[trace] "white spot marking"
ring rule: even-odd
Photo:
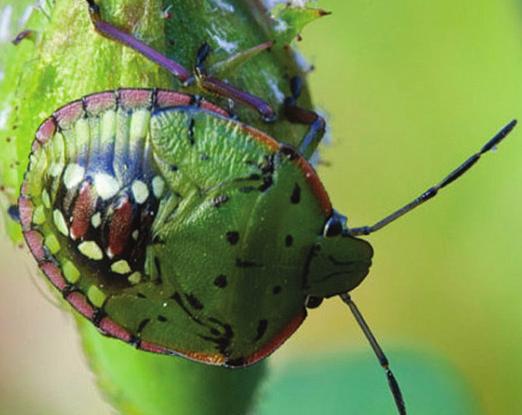
[[[110,199],[112,197],[119,191],[120,185],[116,178],[110,175],[103,173],[99,173],[94,176],[94,187],[99,196],[104,200]]]
[[[93,260],[99,260],[103,259],[103,253],[99,246],[93,241],[86,241],[78,245],[78,250],[85,256]]]
[[[134,285],[139,283],[141,280],[142,276],[140,272],[136,271],[129,276],[128,279],[129,282]]]
[[[66,169],[63,178],[64,183],[67,189],[71,189],[77,185],[81,182],[85,174],[85,169],[81,166],[77,164],[69,164]]]
[[[48,172],[49,175],[56,178],[57,177],[60,175],[63,169],[63,165],[59,163],[53,163],[49,169]]]
[[[135,201],[139,204],[141,204],[145,202],[149,196],[149,191],[147,185],[143,182],[139,180],[135,180],[132,184],[131,188]]]
[[[132,233],[132,237],[134,240],[138,240],[139,235],[139,231],[138,230],[134,230]]]
[[[157,176],[155,176],[152,181],[152,187],[154,196],[159,199],[162,195],[164,190],[165,184],[165,183],[161,177]]]
[[[57,209],[56,208],[53,212],[53,217],[54,223],[56,226],[59,232],[63,234],[64,236],[68,236],[68,230],[66,222],[64,217],[61,211]]]
[[[132,271],[127,261],[125,260],[120,260],[116,262],[114,262],[111,266],[111,270],[116,273],[121,274],[127,274],[131,272]]]
[[[96,212],[91,218],[91,222],[92,226],[96,229],[97,228],[101,225],[101,214],[100,212]]]

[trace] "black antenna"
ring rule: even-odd
[[[380,364],[385,371],[391,393],[392,393],[399,415],[406,415],[406,408],[399,385],[389,366],[389,362],[384,353],[355,303],[353,301],[348,293],[340,294],[341,299],[348,305],[356,320],[370,344]]]
[[[481,155],[489,151],[494,148],[510,133],[517,123],[517,120],[513,120],[504,127],[477,152],[470,157],[448,175],[440,182],[427,190],[418,197],[401,208],[392,213],[371,226],[366,226],[350,229],[348,229],[348,234],[353,236],[360,235],[367,235],[380,229],[432,198],[438,193],[438,191],[451,183],[457,179],[470,169],[479,159]]]

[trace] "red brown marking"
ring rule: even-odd
[[[55,287],[62,291],[64,290],[67,285],[67,283],[62,274],[59,268],[52,262],[44,262],[39,265],[41,269]]]
[[[139,342],[139,348],[146,351],[154,353],[167,354],[171,353],[168,349],[153,343],[144,341]]]
[[[32,202],[27,198],[23,195],[21,195],[18,201],[18,206],[20,218],[21,223],[23,231],[29,231],[31,227],[32,222],[33,208]]]
[[[149,107],[151,103],[152,91],[151,89],[119,89],[120,103],[121,107],[128,110],[132,110]]]
[[[84,182],[81,188],[78,196],[75,202],[72,215],[72,222],[70,230],[70,235],[73,240],[76,240],[83,237],[90,227],[90,220],[95,211],[96,201],[96,197],[91,184],[87,182]]]
[[[192,98],[190,95],[184,94],[178,92],[166,90],[158,90],[157,95],[156,103],[158,108],[174,107],[181,106],[187,106],[191,104]]]
[[[328,195],[320,179],[311,164],[303,157],[296,152],[299,157],[292,161],[301,169],[306,180],[310,186],[312,191],[318,199],[324,214],[327,217],[331,216],[333,209]],[[247,124],[240,124],[241,128],[254,139],[266,145],[270,151],[275,152],[281,148],[281,144],[275,139],[263,132]]]
[[[109,230],[109,234],[108,253],[109,257],[113,257],[119,255],[124,251],[132,231],[133,209],[132,204],[126,196],[115,209],[111,219]]]
[[[333,208],[331,202],[327,193],[322,183],[315,170],[309,162],[304,158],[300,156],[295,162],[302,171],[307,182],[310,186],[312,191],[318,199],[321,205],[323,212],[326,217],[330,217],[333,212]]]
[[[111,92],[105,92],[93,94],[88,96],[84,98],[85,108],[87,112],[93,115],[97,115],[107,110],[116,108],[116,96],[114,92],[110,91]]]
[[[225,361],[225,357],[220,354],[208,354],[196,352],[174,351],[175,353],[183,356],[191,360],[206,363],[206,364],[222,366]]]
[[[37,141],[43,144],[46,142],[55,134],[56,130],[56,125],[55,120],[51,117],[46,120],[41,124],[36,133],[35,137]]]
[[[111,319],[105,316],[101,321],[98,327],[103,333],[112,337],[122,340],[129,343],[132,339],[132,335],[125,329],[116,323]]]
[[[229,118],[230,114],[222,108],[218,106],[207,101],[202,101],[200,107],[206,110],[214,113],[224,117]]]
[[[86,297],[83,293],[76,291],[72,291],[65,299],[82,315],[90,320],[94,318],[95,309],[91,306]]]
[[[46,259],[45,249],[44,251],[43,244],[44,238],[39,232],[34,230],[31,230],[24,233],[25,240],[30,250],[35,258],[39,263]]]
[[[21,194],[23,195],[27,195],[29,192],[29,186],[27,181],[24,181],[21,188]]]
[[[238,123],[239,127],[247,134],[249,135],[257,141],[265,145],[270,151],[275,152],[279,150],[281,146],[279,142],[267,134],[247,124],[242,123]]]
[[[55,112],[54,116],[59,126],[63,129],[67,129],[71,127],[80,118],[84,115],[83,106],[82,101],[73,101]]]
[[[42,144],[36,140],[34,140],[32,144],[31,149],[32,154],[37,153],[35,152],[39,151],[42,146]]]
[[[281,332],[268,343],[263,346],[262,348],[246,358],[245,361],[245,366],[253,364],[265,358],[271,354],[283,344],[297,329],[302,323],[306,317],[306,312],[307,311],[303,310],[300,315],[296,316]]]

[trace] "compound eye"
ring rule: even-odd
[[[344,229],[346,229],[347,218],[334,210],[333,214],[327,221],[324,227],[323,234],[324,237],[333,237],[341,235]]]

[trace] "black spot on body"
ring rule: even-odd
[[[68,299],[67,298],[69,295],[70,294],[77,291],[80,291],[76,286],[72,284],[69,284],[65,286],[61,292],[64,299]]]
[[[173,173],[174,172],[178,171],[178,166],[174,164],[172,164],[170,165],[170,169]]]
[[[190,118],[188,128],[188,138],[191,145],[194,145],[195,143],[194,134],[195,126],[195,122],[194,118]]]
[[[149,110],[153,111],[157,108],[157,104],[158,88],[153,88],[152,90],[150,102],[150,106]]]
[[[272,156],[265,157],[262,163],[257,167],[261,170],[263,183],[258,187],[258,191],[264,192],[270,188],[273,184],[273,175],[275,170],[274,159],[274,155],[270,155]]]
[[[170,299],[174,300],[189,317],[195,322],[200,325],[206,325],[202,321],[195,316],[184,303],[182,299],[180,294],[176,291],[175,293],[171,295]]]
[[[148,318],[143,320],[139,323],[136,333],[137,331],[138,336],[142,336],[141,335],[142,332],[149,323],[150,322],[150,318],[149,320]]]
[[[136,295],[138,298],[145,299],[147,298],[145,294],[141,293],[137,293]]]
[[[259,191],[264,192],[270,188],[273,184],[273,180],[272,175],[268,175],[263,177],[263,183],[259,188],[258,187]]]
[[[287,157],[290,160],[295,160],[299,158],[299,154],[292,148],[286,145],[282,145],[280,149],[280,153]]]
[[[217,287],[221,288],[225,288],[226,287],[228,283],[226,275],[225,275],[222,274],[215,278],[214,283]]]
[[[292,192],[292,194],[290,198],[291,203],[293,204],[297,204],[300,202],[301,196],[301,190],[300,186],[296,183]]]
[[[256,262],[245,260],[241,260],[240,258],[236,258],[236,267],[241,268],[250,268],[259,267],[257,268],[263,267],[263,265],[255,263]]]
[[[187,300],[192,307],[197,310],[200,310],[204,308],[204,306],[197,297],[192,294],[187,294],[185,295]]]
[[[238,357],[240,358],[231,359],[226,361],[226,366],[234,367],[238,367],[246,365],[245,364],[245,358],[243,357]]]
[[[264,319],[259,321],[257,329],[257,334],[254,340],[255,341],[257,341],[261,339],[265,333],[267,329],[268,325],[268,321]]]
[[[167,318],[166,317],[162,315],[158,315],[157,318],[158,321],[162,322],[166,322],[167,320]]]
[[[100,309],[96,309],[93,315],[92,320],[93,324],[98,328],[103,318],[107,316],[106,312],[102,309],[104,308],[98,308]]]
[[[239,241],[239,232],[235,231],[230,231],[226,233],[226,235],[227,241],[232,245],[236,245]]]
[[[154,257],[154,262],[157,272],[157,278],[155,281],[156,284],[161,284],[162,282],[162,277],[161,266],[160,261],[158,257]]]
[[[210,159],[209,155],[208,155],[204,153],[200,155],[200,160],[203,161],[208,161]]]
[[[285,238],[285,246],[288,247],[292,246],[293,244],[293,239],[292,235],[287,235]]]
[[[140,340],[139,336],[132,336],[129,341],[128,343],[136,348],[139,348],[141,344],[141,338]]]
[[[273,294],[275,295],[279,294],[282,290],[282,287],[280,286],[274,286],[272,290]]]
[[[220,321],[214,318],[210,317],[208,320],[213,323],[218,324],[224,330],[221,331],[214,327],[210,328],[210,332],[213,337],[206,336],[202,336],[203,339],[207,340],[216,344],[216,347],[219,352],[226,356],[227,356],[231,353],[227,350],[230,347],[231,341],[234,335],[232,328],[229,324]]]

